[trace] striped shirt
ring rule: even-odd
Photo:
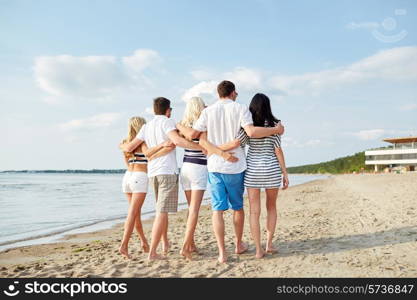
[[[202,150],[186,149],[184,151],[184,155],[183,162],[191,163],[196,164],[203,165],[207,165],[207,158],[205,154],[204,154]],[[199,143],[199,139],[193,139],[193,142],[198,144]]]
[[[147,164],[148,162],[144,154],[142,153],[133,153],[134,157],[130,158],[128,161],[129,164]]]
[[[245,187],[254,188],[279,188],[281,185],[281,179],[282,175],[281,168],[275,153],[275,148],[280,148],[281,146],[280,135],[274,135],[262,138],[249,138],[243,128],[238,134],[238,138],[242,146],[248,145],[249,147],[247,157],[247,168],[244,181]]]

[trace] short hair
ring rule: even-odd
[[[157,97],[159,98],[155,98],[153,102],[154,113],[157,115],[165,115],[166,111],[170,108],[170,100],[166,98],[162,97]]]
[[[217,87],[217,91],[219,95],[220,98],[224,98],[228,96],[234,91],[235,91],[235,84],[230,81],[225,80],[221,82],[220,82]]]

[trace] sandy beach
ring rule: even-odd
[[[92,233],[86,233],[68,236],[59,243],[21,247],[0,252],[0,277],[7,277],[417,277],[417,172],[405,174],[376,174],[338,175],[296,186],[280,192],[278,203],[278,221],[275,244],[279,252],[258,260],[254,258],[254,247],[250,237],[248,216],[245,225],[245,240],[250,245],[248,253],[240,255],[233,254],[233,237],[231,213],[226,213],[226,243],[230,255],[227,264],[218,264],[216,242],[212,232],[210,207],[202,207],[196,234],[196,244],[200,251],[193,261],[186,261],[179,254],[185,228],[186,210],[170,216],[169,236],[171,243],[171,249],[166,260],[149,262],[141,251],[136,233],[130,244],[131,261],[121,257],[117,252],[124,226],[120,224],[110,229]],[[146,234],[150,237],[151,220],[145,222]],[[246,216],[249,211],[246,199]]]

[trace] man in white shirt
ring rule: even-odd
[[[178,171],[176,157],[176,151],[174,150],[163,156],[149,161],[148,166],[148,175],[150,182],[153,186],[156,199],[156,215],[152,230],[152,238],[150,247],[149,258],[151,260],[164,258],[157,254],[157,248],[162,237],[163,240],[163,248],[164,253],[168,253],[169,243],[167,238],[168,222],[168,213],[177,212],[178,202]],[[170,119],[172,109],[170,106],[170,100],[162,97],[154,99],[154,110],[155,118],[143,126],[135,139],[131,142],[120,147],[123,151],[130,152],[137,148],[144,140],[149,148],[154,147],[170,140],[177,146],[186,148],[200,150],[198,145],[179,136],[176,127],[175,121]],[[225,152],[224,157],[227,159],[233,156]]]
[[[217,240],[219,251],[219,262],[227,262],[227,256],[224,243],[224,223],[223,212],[229,208],[233,208],[234,214],[233,218],[236,238],[235,254],[241,254],[247,250],[247,246],[242,241],[244,222],[243,199],[244,187],[243,183],[246,166],[246,160],[244,151],[240,146],[232,150],[234,154],[239,160],[236,162],[230,162],[215,154],[209,155],[208,160],[209,181],[211,188],[211,197],[213,213],[213,227]],[[215,103],[204,110],[199,119],[195,124],[190,134],[193,138],[198,136],[202,132],[207,132],[207,139],[209,143],[218,146],[225,144],[236,139],[240,128],[244,128],[249,137],[259,138],[276,134],[283,134],[284,128],[280,123],[275,127],[270,128],[253,126],[252,116],[247,106],[236,102],[237,94],[234,84],[229,81],[222,81],[217,88],[220,99]],[[200,140],[204,148],[205,145],[205,135],[201,135]]]

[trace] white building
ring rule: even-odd
[[[365,165],[375,165],[375,171],[381,170],[387,167],[391,168],[398,167],[404,167],[409,171],[413,171],[417,170],[417,137],[405,137],[401,138],[396,138],[384,139],[383,141],[393,144],[387,147],[371,150],[365,151]]]

